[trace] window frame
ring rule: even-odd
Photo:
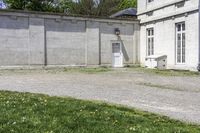
[[[185,22],[178,22],[180,23],[176,23],[175,26],[175,49],[176,47],[175,52],[176,64],[179,65],[184,65],[186,62],[186,27]],[[177,54],[180,53],[180,55]],[[180,41],[179,39],[180,36]],[[180,51],[177,50],[179,49]],[[178,27],[179,25],[180,27]],[[180,30],[178,29],[180,28]]]
[[[183,1],[176,3],[175,6],[178,10],[178,8],[183,8],[185,5],[185,1]]]
[[[152,11],[148,12],[145,14],[149,17],[153,16],[154,12]]]
[[[147,44],[146,47],[146,56],[149,56],[154,55],[154,51],[155,43],[154,39],[155,31],[153,27],[149,28],[147,28],[146,31]]]

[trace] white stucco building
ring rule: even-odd
[[[171,69],[182,69],[197,70],[199,63],[199,0],[164,0],[166,1],[160,0],[138,0],[138,18],[140,21],[140,61],[143,67],[148,64],[148,59],[162,56],[166,57],[164,61],[166,61],[166,68]]]

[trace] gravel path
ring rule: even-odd
[[[63,72],[54,73],[54,72],[35,71],[35,72],[10,73],[0,72],[0,88],[3,90],[9,90],[14,91],[25,92],[42,93],[57,96],[69,96],[82,99],[97,100],[126,105],[144,110],[161,114],[177,119],[186,121],[194,123],[200,123],[200,77],[168,77],[129,71],[120,70],[118,71],[95,74],[91,74]]]

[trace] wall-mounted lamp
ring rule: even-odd
[[[115,28],[115,33],[118,37],[120,35],[120,31],[119,28]]]

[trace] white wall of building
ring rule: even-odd
[[[155,32],[154,39],[154,55],[167,55],[167,68],[172,69],[182,69],[197,70],[198,60],[199,44],[198,43],[199,36],[198,29],[199,25],[198,8],[198,0],[186,0],[184,6],[179,8],[176,7],[177,3],[185,1],[183,0],[168,0],[160,2],[160,0],[155,0],[151,3],[151,7],[147,7],[145,8],[140,6],[145,4],[147,0],[139,0],[138,3],[139,12],[138,17],[141,21],[140,42],[140,59],[142,66],[145,66],[145,59],[147,55],[146,53],[147,49],[147,43],[146,36],[147,38],[146,32],[147,28],[149,28],[153,27]],[[183,65],[178,65],[176,62],[176,37],[175,39],[176,33],[175,24],[181,22],[185,22],[186,26],[186,61]],[[153,12],[152,16],[148,16],[148,11]],[[160,7],[162,8],[157,8]]]

